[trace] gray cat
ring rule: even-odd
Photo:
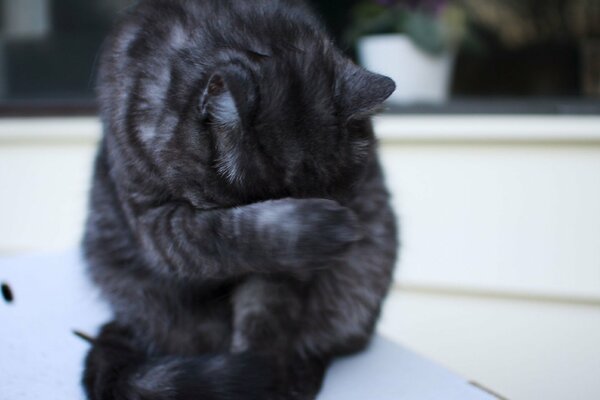
[[[128,12],[106,42],[99,70],[99,97],[104,133],[97,158],[84,244],[90,274],[114,310],[114,321],[104,326],[87,356],[84,383],[89,400],[128,399],[236,399],[315,399],[330,359],[360,350],[368,343],[390,284],[397,250],[396,227],[376,152],[370,116],[394,90],[394,81],[356,66],[339,52],[304,4],[294,0],[144,0]]]

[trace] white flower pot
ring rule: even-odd
[[[405,34],[388,34],[362,37],[358,43],[358,53],[361,64],[367,69],[387,76],[393,79],[396,83],[397,88],[390,98],[391,102],[402,104],[417,103],[441,103],[447,100],[449,95],[450,78],[454,61],[454,54],[450,51],[440,55],[431,55],[418,48]]]

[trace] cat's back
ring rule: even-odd
[[[147,38],[164,38],[166,34],[173,41],[172,45],[197,44],[201,43],[222,46],[248,46],[289,40],[296,41],[306,36],[321,35],[323,31],[321,24],[304,2],[299,0],[142,0],[125,15],[121,24],[127,29],[137,25],[137,36]],[[117,30],[117,37],[121,33]]]
[[[118,132],[132,101],[138,100],[140,110],[139,114],[144,114],[146,109],[153,113],[169,98],[173,109],[181,110],[185,105],[179,103],[193,87],[200,87],[201,83],[215,66],[240,61],[246,65],[269,58],[276,64],[271,71],[261,71],[258,75],[270,75],[277,70],[295,69],[301,74],[332,47],[330,40],[319,21],[302,0],[141,0],[121,18],[106,41],[102,52],[98,74],[98,94],[102,116],[105,121],[112,121],[111,131]]]

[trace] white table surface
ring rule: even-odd
[[[101,323],[110,319],[110,314],[106,306],[98,300],[98,293],[86,280],[78,253],[74,251],[62,254],[48,254],[6,259],[0,259],[0,282],[9,284],[15,298],[10,304],[0,297],[0,400],[75,400],[84,398],[80,383],[83,359],[88,348],[86,343],[72,334],[73,329],[94,334]],[[329,371],[319,400],[489,400],[494,397],[472,386],[464,379],[399,345],[377,336],[366,352],[336,361]]]

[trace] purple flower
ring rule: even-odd
[[[374,0],[377,4],[383,7],[391,7],[398,6],[405,7],[412,10],[419,10],[437,15],[447,6],[449,0]]]
[[[419,3],[421,3],[423,8],[435,14],[439,14],[440,13],[445,9],[448,4],[449,0],[423,0]]]
[[[386,7],[390,7],[395,5],[400,1],[396,0],[375,0],[375,4],[376,3],[381,6]]]

